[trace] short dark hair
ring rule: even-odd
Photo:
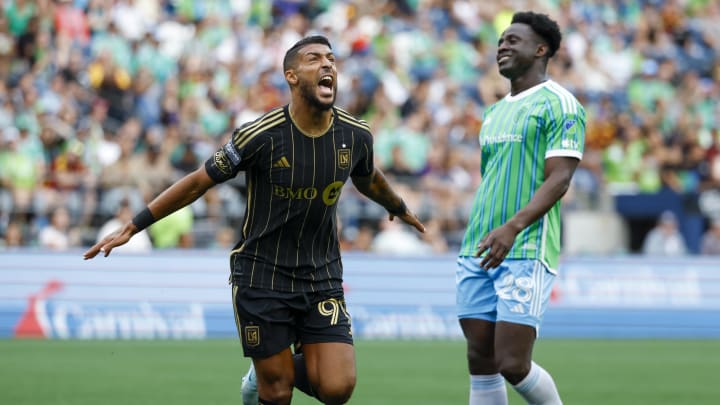
[[[514,14],[511,23],[518,23],[525,24],[531,27],[533,31],[547,42],[549,49],[547,56],[549,58],[555,55],[560,46],[562,35],[559,27],[556,21],[552,20],[548,15],[536,13],[531,11],[525,11],[523,12],[518,12]]]
[[[325,36],[319,35],[312,35],[304,38],[295,43],[286,53],[284,57],[283,64],[283,71],[286,71],[291,68],[300,49],[308,45],[313,44],[320,44],[327,45],[331,50],[332,47],[329,41]]]

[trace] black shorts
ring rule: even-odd
[[[339,342],[352,344],[351,320],[346,308],[343,290],[338,289],[316,292],[303,292],[293,293],[254,288],[232,284],[234,314],[245,357],[264,358],[276,354],[298,341],[304,344],[317,343]]]

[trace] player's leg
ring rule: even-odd
[[[294,315],[297,305],[303,305],[305,301],[301,294],[291,294],[233,285],[233,305],[238,332],[242,342],[244,356],[253,358],[253,365],[244,379],[242,388],[244,405],[267,404],[289,405],[292,395],[294,376],[293,359],[290,345],[296,340]]]
[[[295,382],[294,384],[297,389],[309,396],[317,398],[317,396],[309,380],[307,370],[304,353],[303,352],[303,346],[301,342],[297,341],[294,345],[294,352],[293,356],[295,375]]]
[[[507,405],[508,401],[505,380],[499,372],[495,360],[494,343],[495,337],[496,295],[493,283],[493,271],[488,272],[478,266],[479,260],[474,258],[464,257],[458,259],[457,276],[457,291],[456,295],[458,314],[467,345],[467,359],[470,376],[470,382],[469,405]]]
[[[467,342],[467,358],[470,377],[470,384],[469,405],[508,405],[508,400],[505,380],[499,372],[495,361],[494,348],[494,337],[495,323],[486,320],[466,318],[460,320],[460,324]]]
[[[533,327],[499,321],[496,328],[496,355],[501,373],[513,386],[516,391],[531,404],[538,405],[558,405],[562,404],[555,382],[549,373],[536,363],[531,360],[532,350],[535,339],[535,331]]]
[[[294,381],[294,366],[292,353],[289,347],[279,353],[265,358],[257,358],[253,359],[253,365],[255,370],[258,392],[258,405],[289,405],[291,401]]]
[[[295,366],[295,387],[310,396],[314,396],[311,388],[308,382],[307,373],[302,352],[302,344],[298,340],[294,345],[293,361]],[[258,405],[258,396],[257,379],[255,369],[252,362],[246,373],[242,379],[241,392],[243,405]]]
[[[541,262],[534,260],[507,260],[499,267],[500,276],[495,282],[498,298],[497,313],[497,323],[495,327],[495,358],[499,371],[521,396],[531,404],[540,405],[562,405],[555,383],[550,375],[541,367],[532,361],[532,351],[542,317],[549,301],[554,277]]]
[[[296,376],[295,385],[304,392],[317,398],[326,405],[344,404],[350,399],[356,383],[355,355],[351,330],[350,317],[346,308],[342,289],[314,293],[308,296],[308,306],[304,319],[300,323],[299,338],[302,343],[302,352],[296,355]]]
[[[337,405],[344,404],[349,401],[356,383],[356,368],[354,348],[352,344],[335,342],[329,343],[308,343],[303,346],[303,353],[297,356],[297,361],[304,360],[307,377],[308,387],[312,387],[312,394],[326,405]],[[296,378],[296,387],[301,389],[302,382],[300,378]],[[303,368],[296,363],[296,370],[300,373]]]

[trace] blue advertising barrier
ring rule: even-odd
[[[187,339],[237,337],[230,297],[228,253],[219,251],[164,251],[146,255],[121,255],[84,261],[80,252],[53,254],[36,251],[5,252],[0,255],[0,338],[99,339]],[[593,338],[720,338],[720,260],[692,258],[662,260],[637,257],[616,258],[567,258],[561,263],[552,298],[540,333],[542,337]],[[344,258],[346,302],[353,319],[353,331],[356,338],[379,339],[458,339],[462,337],[455,314],[455,259],[452,255],[415,258],[346,254]]]

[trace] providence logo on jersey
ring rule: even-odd
[[[483,137],[481,141],[483,146],[492,144],[505,143],[513,142],[516,143],[522,142],[522,135],[514,134],[500,134],[498,135],[488,135],[487,137]]]

